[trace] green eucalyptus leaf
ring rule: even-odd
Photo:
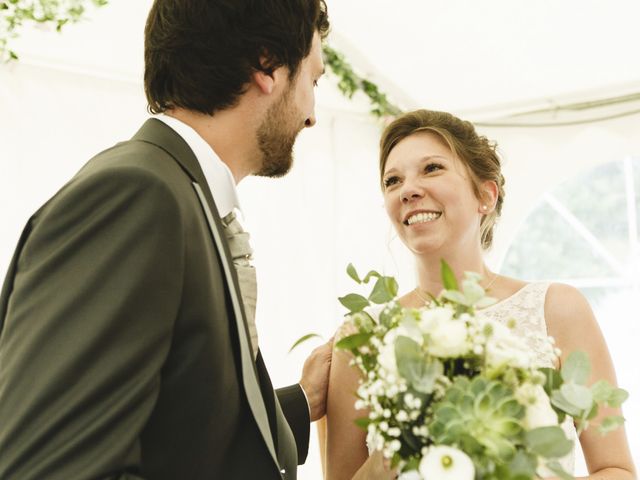
[[[371,278],[379,278],[383,276],[376,271],[370,270],[367,274],[362,280],[362,284],[363,283],[367,284]]]
[[[442,293],[442,298],[459,305],[469,306],[466,297],[460,292],[456,290],[447,290]]]
[[[519,480],[520,478],[528,480],[535,477],[537,465],[537,460],[535,456],[519,449],[509,463],[508,467],[504,472],[504,476],[508,475],[509,480]]]
[[[435,359],[428,361],[422,352],[419,344],[410,338],[403,336],[398,336],[395,341],[395,353],[399,374],[408,381],[415,390],[422,393],[431,393],[434,388],[436,379],[443,373],[444,368],[441,362]]]
[[[366,344],[373,335],[370,331],[365,333],[359,333],[347,336],[341,339],[336,343],[335,347],[340,349],[349,350],[353,350],[358,348]]]
[[[590,373],[591,368],[589,359],[586,353],[581,351],[575,351],[570,353],[568,357],[562,366],[561,371],[562,378],[567,382],[571,382],[582,385],[586,384]]]
[[[566,383],[561,386],[560,391],[565,399],[580,410],[587,410],[591,409],[593,401],[593,396],[590,389],[584,386],[573,383]]]
[[[296,340],[289,350],[289,354],[292,351],[301,344],[313,338],[323,338],[322,336],[316,333],[311,333],[303,336]]]
[[[367,430],[368,425],[372,422],[368,417],[359,417],[361,418],[357,418],[354,422],[357,426],[365,430]]]
[[[579,417],[582,413],[581,409],[576,406],[571,402],[565,398],[561,391],[562,390],[554,390],[552,393],[550,398],[552,405],[573,417]]]
[[[551,461],[546,463],[546,467],[552,472],[557,475],[560,479],[565,480],[574,480],[574,477],[564,470],[560,463],[557,461]]]
[[[606,403],[613,389],[607,381],[603,380],[599,380],[593,384],[590,388],[595,402],[601,404]]]
[[[365,308],[370,305],[369,300],[362,296],[354,293],[352,293],[338,299],[343,306],[344,306],[352,313],[360,312]]]
[[[562,378],[558,370],[554,368],[548,367],[544,367],[538,369],[545,377],[545,382],[543,386],[546,393],[550,396],[553,390],[559,389],[562,384]]]
[[[349,263],[346,270],[348,275],[355,281],[360,284],[362,282],[359,277],[355,268],[352,263]]]
[[[444,289],[449,290],[458,290],[458,284],[455,276],[452,270],[445,260],[441,258],[441,275]]]
[[[559,458],[568,454],[573,447],[573,442],[567,439],[562,429],[557,426],[549,426],[545,427],[541,427],[525,432],[525,443],[531,450],[534,453],[545,458]]]
[[[397,282],[391,277],[386,277],[382,276],[377,279],[372,292],[369,297],[369,299],[372,303],[379,304],[384,304],[394,299],[397,293]]]
[[[471,279],[467,279],[462,281],[462,290],[465,297],[468,305],[476,305],[479,301],[485,297],[485,292],[483,288],[475,281]]]
[[[488,307],[496,303],[497,303],[497,299],[492,297],[485,297],[475,302],[474,306],[479,309],[487,308]]]
[[[598,427],[599,432],[604,435],[608,433],[617,429],[624,424],[625,420],[624,417],[615,415],[605,417],[601,423]]]
[[[630,394],[626,390],[619,388],[614,388],[610,393],[609,397],[607,400],[607,404],[612,407],[617,408],[621,406],[624,401],[626,401]]]

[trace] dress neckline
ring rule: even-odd
[[[515,292],[509,296],[502,299],[491,305],[483,309],[479,309],[476,311],[481,312],[488,311],[494,308],[510,301],[518,296],[527,289],[536,283],[527,283]]]

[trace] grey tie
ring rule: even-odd
[[[254,359],[255,360],[258,350],[258,336],[255,321],[255,317],[257,298],[257,289],[256,272],[254,267],[251,263],[253,251],[249,242],[250,236],[242,227],[236,216],[234,211],[222,218],[222,222],[232,258],[238,277],[250,338]]]

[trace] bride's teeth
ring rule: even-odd
[[[413,215],[407,220],[407,225],[411,225],[415,223],[424,223],[432,221],[440,217],[440,213],[432,212],[427,213],[420,213]]]

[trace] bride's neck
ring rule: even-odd
[[[437,296],[443,288],[441,269],[441,261],[444,260],[452,270],[459,283],[462,280],[466,271],[476,272],[487,278],[490,272],[488,268],[481,257],[476,255],[465,258],[418,257],[417,261],[417,267],[418,281],[417,288],[424,293],[430,293]]]

